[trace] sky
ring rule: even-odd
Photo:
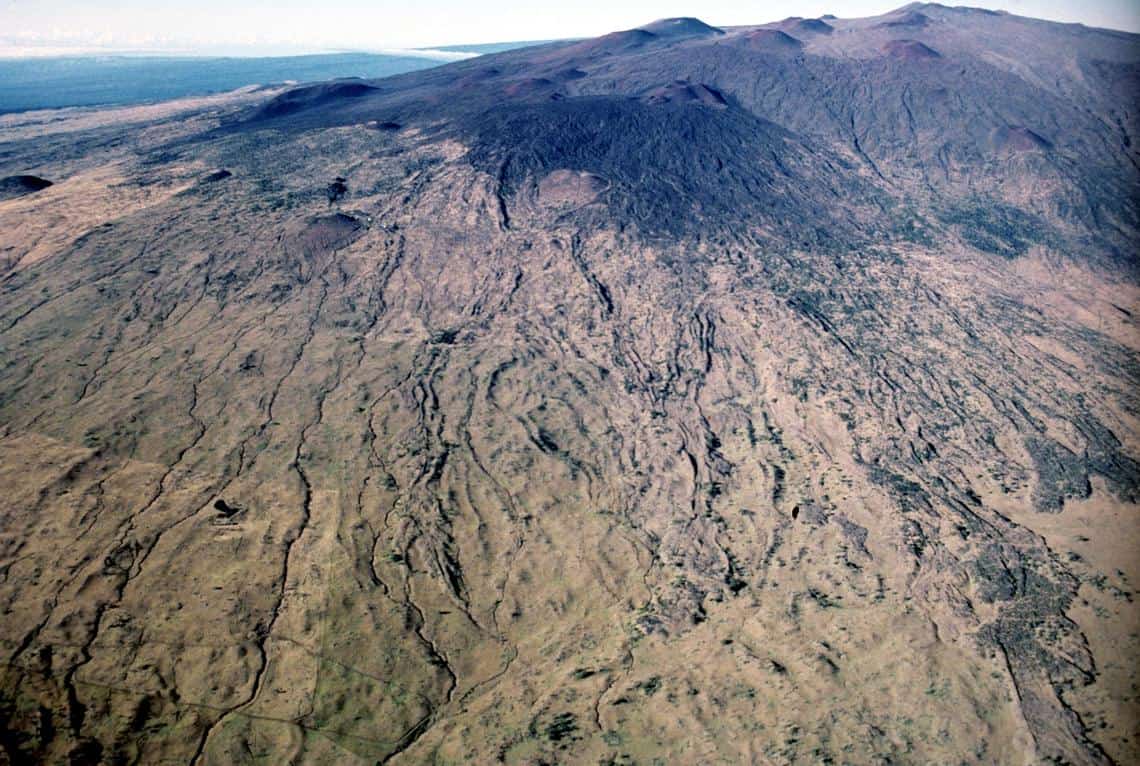
[[[670,16],[696,16],[713,25],[757,24],[795,15],[809,17],[830,13],[840,17],[876,16],[903,4],[906,0],[769,0],[765,2],[738,0],[584,0],[538,3],[521,0],[421,0],[416,3],[394,0],[0,0],[0,57],[122,51],[191,54],[264,55],[342,50],[392,51],[417,47],[593,36]],[[1022,15],[1140,32],[1140,0],[980,0],[966,4],[1003,10]]]

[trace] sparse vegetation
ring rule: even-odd
[[[1135,762],[1135,507],[1140,496],[1136,259],[1136,166],[1123,143],[1134,128],[1115,108],[1136,72],[1130,37],[930,5],[867,22],[793,19],[758,30],[720,30],[686,19],[597,39],[481,58],[381,83],[358,81],[216,96],[199,104],[0,118],[0,173],[40,172],[57,183],[0,203],[0,644],[7,664],[0,687],[0,759],[54,763],[620,763]],[[927,47],[882,45],[901,30]]]

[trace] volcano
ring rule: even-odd
[[[1139,36],[970,9],[918,4],[873,19],[799,19],[739,28],[674,18],[584,41],[542,44],[389,78],[268,87],[148,106],[4,116],[0,124],[0,176],[10,180],[0,204],[0,641],[0,747],[10,763],[1136,763],[1140,485]]]

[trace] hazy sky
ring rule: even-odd
[[[733,0],[577,0],[573,2],[530,3],[519,0],[431,0],[412,3],[387,0],[51,0],[0,0],[0,55],[18,55],[69,50],[157,50],[193,53],[218,52],[244,53],[301,52],[346,48],[370,50],[455,44],[591,36],[669,16],[694,15],[716,25],[763,23],[791,15],[814,16],[831,13],[843,18],[876,15],[903,4],[902,0],[775,0],[768,2]],[[995,2],[969,3],[1025,15],[1140,32],[1140,0],[1010,0]]]

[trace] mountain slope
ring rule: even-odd
[[[3,121],[0,175],[50,178],[52,187],[0,203],[6,271],[0,286],[0,604],[2,747],[11,762],[604,762],[1129,762],[1137,757],[1135,558],[1140,461],[1135,119],[1137,37],[923,4],[870,20],[802,19],[724,31],[684,18],[586,41],[518,50],[380,81],[342,81],[131,112],[71,114],[58,123]]]

